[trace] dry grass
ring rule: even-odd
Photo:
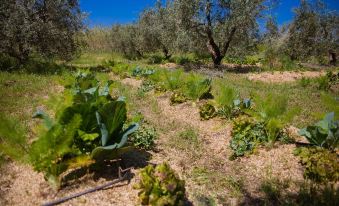
[[[327,73],[324,71],[315,71],[295,72],[285,71],[283,72],[264,72],[256,74],[249,74],[248,73],[247,78],[252,81],[259,81],[271,83],[278,83],[293,82],[303,78],[317,78],[321,76],[323,76]]]

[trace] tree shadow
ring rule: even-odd
[[[221,75],[218,73],[222,72],[226,72],[238,74],[244,74],[253,72],[257,72],[261,71],[261,68],[255,65],[239,65],[225,64],[217,66],[211,65],[213,64],[195,63],[187,63],[183,65],[184,71],[188,72],[193,71],[199,72],[200,71],[209,71],[210,75],[214,76],[217,75]],[[216,73],[215,75],[212,73]]]
[[[82,167],[71,171],[64,175],[62,179],[62,183],[63,187],[80,183],[86,179],[90,179],[96,181],[101,180],[99,179],[104,179],[108,181],[114,180],[119,178],[127,172],[128,172],[126,179],[129,182],[135,175],[130,172],[130,168],[139,169],[137,168],[142,168],[148,165],[151,156],[150,152],[138,150],[134,149],[122,155],[120,159],[114,160],[97,162],[90,165],[86,167]]]
[[[299,190],[293,193],[288,190],[288,183],[287,183],[275,179],[268,181],[264,181],[260,187],[259,192],[263,193],[264,197],[255,197],[251,195],[248,191],[244,191],[244,196],[243,201],[238,205],[246,206],[252,205],[265,205],[270,206],[289,205],[312,206],[320,206],[318,205],[328,206],[339,205],[339,188],[333,184],[319,185],[313,184],[315,183],[305,182],[299,185]]]

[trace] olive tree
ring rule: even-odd
[[[239,45],[244,44],[245,41],[255,36],[258,30],[258,25],[257,20],[260,16],[261,12],[265,9],[264,0],[185,0],[174,0],[174,5],[180,20],[180,25],[188,31],[194,33],[199,36],[199,38],[205,41],[207,51],[209,52],[213,60],[215,66],[220,65],[222,60],[230,48]]]
[[[28,59],[31,54],[38,54],[44,57],[59,57],[63,59],[70,59],[77,50],[79,43],[77,37],[78,33],[84,28],[83,23],[83,15],[80,10],[78,0],[14,0],[8,1],[2,0],[0,4],[0,53],[16,58],[22,62]]]
[[[289,38],[287,44],[287,52],[291,57],[292,59],[303,60],[313,56],[320,58],[326,55],[329,51],[336,50],[339,44],[339,17],[337,12],[327,10],[323,2],[318,0],[314,2],[314,1],[301,0],[301,4],[295,11],[295,16],[289,28]]]
[[[155,7],[145,10],[141,15],[139,21],[139,29],[141,29],[141,32],[144,39],[144,47],[149,51],[155,51],[160,50],[163,52],[165,59],[169,59],[171,57],[171,53],[175,50],[177,38],[177,27],[175,17],[175,12],[173,7],[169,1],[168,1],[164,7],[161,2],[162,1],[157,1]]]
[[[113,25],[110,36],[110,40],[113,48],[113,51],[120,53],[122,53],[126,58],[130,59],[134,59],[143,57],[144,48],[143,47],[142,42],[142,38],[140,32],[140,30],[137,24],[127,24],[125,25]]]

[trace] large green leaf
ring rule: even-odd
[[[117,141],[113,138],[115,137],[119,137],[119,133],[120,133],[123,127],[124,122],[126,121],[127,117],[126,103],[123,101],[115,101],[104,105],[100,108],[96,114],[98,123],[100,126],[100,130],[105,134],[107,131],[108,135],[102,135],[102,146],[106,146],[110,144],[112,144]]]
[[[115,150],[121,150],[124,146],[126,143],[128,139],[128,136],[136,131],[139,127],[139,125],[137,124],[133,124],[125,130],[120,136],[120,138],[119,136],[120,142],[115,143],[111,145],[106,146],[98,147],[93,150],[91,155],[93,159],[103,158],[108,156],[111,152],[113,157],[116,152]]]
[[[300,130],[299,133],[302,136],[306,137],[310,143],[310,144],[331,149],[335,149],[338,145],[339,141],[339,121],[334,121],[334,114],[333,112],[326,115],[323,120],[320,121],[313,126],[309,126],[306,128]]]

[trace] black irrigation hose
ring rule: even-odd
[[[60,204],[77,197],[90,193],[100,190],[104,189],[122,181],[125,180],[128,175],[128,172],[121,177],[117,179],[100,186],[95,187],[84,191],[82,192],[71,195],[70,196],[61,198],[54,201],[43,204],[41,205],[44,206],[54,206]]]

